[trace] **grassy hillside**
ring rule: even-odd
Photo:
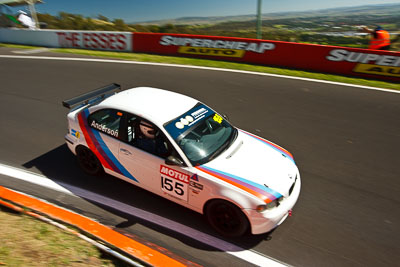
[[[400,51],[400,40],[396,39],[398,33],[400,33],[400,4],[387,4],[385,5],[364,6],[348,8],[340,8],[303,12],[278,13],[264,14],[262,24],[262,39],[331,45],[366,48],[369,42],[369,35],[360,32],[360,25],[366,25],[374,29],[378,24],[392,33],[392,39],[393,43],[392,50],[396,51]],[[256,23],[254,14],[246,16],[215,17],[193,18],[183,18],[167,21],[158,21],[151,23],[133,24],[129,25],[137,31],[146,32],[177,33],[224,36],[242,37],[249,38],[256,38]]]
[[[383,4],[379,5],[373,5],[350,7],[344,7],[327,9],[298,12],[279,12],[262,14],[262,20],[268,20],[287,19],[298,18],[327,17],[329,16],[338,17],[345,15],[356,16],[362,16],[369,15],[375,17],[391,15],[399,17],[400,11],[400,4]],[[248,15],[209,17],[183,17],[175,19],[140,22],[133,22],[129,24],[154,25],[162,25],[169,24],[184,25],[207,24],[214,24],[232,21],[254,21],[256,17],[254,13]]]
[[[262,29],[262,39],[284,41],[353,47],[366,48],[369,42],[369,35],[360,33],[360,25],[366,25],[374,29],[378,24],[391,33],[393,43],[392,50],[400,52],[400,38],[396,38],[400,35],[400,3],[398,4],[388,4],[329,9],[303,12],[287,12],[263,14]],[[185,17],[172,20],[140,23],[127,23],[120,19],[110,20],[106,17],[101,15],[95,18],[61,12],[56,16],[45,14],[38,14],[39,21],[49,29],[84,30],[125,31],[140,32],[173,33],[208,35],[252,38],[256,38],[256,24],[255,15],[248,15],[221,17]]]

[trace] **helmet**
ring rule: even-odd
[[[139,126],[141,131],[144,136],[150,139],[154,139],[155,138],[156,130],[155,130],[153,125],[150,123],[142,120]]]

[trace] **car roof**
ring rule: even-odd
[[[99,106],[116,109],[127,112],[129,112],[147,119],[160,126],[186,112],[195,106],[199,101],[193,98],[174,92],[156,88],[148,87],[138,87],[134,88],[128,89],[111,96],[100,103]]]

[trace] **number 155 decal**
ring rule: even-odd
[[[184,173],[168,167],[169,166],[160,165],[161,181],[161,187],[162,191],[174,197],[182,200],[187,201],[188,197],[188,193],[189,175]]]
[[[161,186],[162,190],[166,193],[182,200],[187,201],[188,184],[184,183],[181,182],[175,179],[168,177],[161,176]]]

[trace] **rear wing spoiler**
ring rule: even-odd
[[[118,84],[114,83],[101,88],[99,88],[94,90],[75,97],[67,100],[62,101],[62,105],[65,107],[70,109],[78,105],[82,105],[93,104],[93,103],[101,101],[117,92],[121,91],[121,86]]]

